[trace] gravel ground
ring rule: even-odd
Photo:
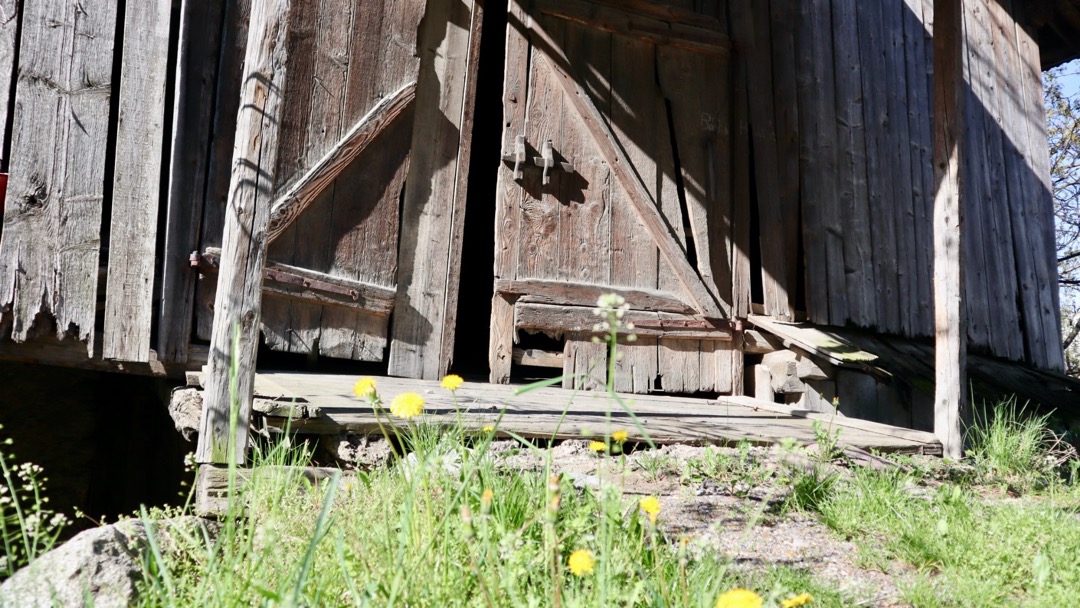
[[[744,451],[744,462],[752,463],[748,474],[717,479],[704,475],[685,474],[687,467],[706,458],[706,448],[679,445],[636,451],[626,456],[629,467],[620,467],[616,458],[600,458],[589,450],[587,441],[564,441],[553,449],[553,467],[557,473],[573,478],[576,485],[598,487],[605,479],[621,485],[625,495],[657,495],[662,507],[661,524],[667,538],[676,539],[686,535],[697,551],[715,550],[730,558],[733,568],[766,569],[777,565],[809,570],[820,580],[835,583],[849,598],[867,606],[904,606],[895,582],[906,575],[899,565],[889,573],[859,565],[859,550],[810,515],[798,512],[786,512],[779,508],[788,493],[784,452],[780,449],[755,447]],[[545,464],[540,458],[510,441],[496,441],[491,448],[501,465],[509,469],[541,470]],[[730,459],[739,459],[737,448],[710,448]]]

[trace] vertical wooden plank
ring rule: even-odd
[[[516,136],[525,134],[528,100],[530,46],[526,36],[528,16],[517,2],[509,2],[503,92],[503,128],[502,150],[504,154],[513,153]],[[524,193],[514,176],[512,163],[502,162],[498,173],[495,196],[496,200],[494,279],[517,279],[519,235],[519,210]],[[511,371],[514,328],[513,303],[501,294],[495,293],[492,300],[489,349],[490,383],[508,383]]]
[[[343,130],[343,108],[346,90],[347,54],[350,27],[355,15],[336,0],[316,0],[297,4],[290,9],[288,36],[286,40],[289,62],[281,112],[282,129],[277,157],[275,193],[300,176],[334,145]],[[310,238],[315,234],[325,234],[333,219],[333,201],[336,184],[331,184],[318,195],[315,200],[280,237],[268,246],[267,258],[299,267],[322,271],[328,268],[332,238]],[[320,330],[324,308],[296,301],[268,297],[263,302],[261,319],[267,344],[275,350],[316,355],[322,348]]]
[[[543,49],[532,46],[530,50],[528,93],[525,130],[527,157],[523,170],[523,176],[519,181],[522,192],[518,228],[518,256],[517,265],[519,278],[558,279],[561,229],[561,206],[555,184],[561,183],[562,176],[557,173],[551,176],[552,184],[542,185],[542,175],[533,163],[533,159],[540,155],[540,147],[548,138],[553,141],[559,138],[562,119],[564,95],[558,83],[552,60]],[[545,28],[554,38],[557,44],[563,44],[564,21],[551,18],[545,21]]]
[[[934,0],[934,162],[935,170],[934,237],[935,359],[935,381],[934,432],[942,443],[945,456],[958,459],[963,453],[962,424],[967,415],[966,390],[966,360],[967,340],[964,301],[964,244],[963,237],[965,181],[961,169],[963,165],[964,102],[963,55],[966,51],[963,0]]]
[[[165,100],[172,0],[148,0],[126,4],[114,176],[103,342],[103,358],[141,362],[149,362],[158,214],[164,133]]]
[[[1025,173],[1029,171],[1026,158],[1027,146],[1025,121],[1027,117],[1021,103],[1024,98],[1023,77],[1016,39],[1015,27],[1008,2],[1003,5],[992,1],[987,7],[993,44],[993,62],[997,78],[993,102],[997,119],[997,128],[1001,130],[1000,140],[1003,166],[1002,176],[1008,224],[1015,263],[1017,302],[1023,324],[1020,332],[1013,332],[1022,342],[1019,353],[1013,355],[1013,359],[1022,359],[1026,350],[1029,357],[1039,351],[1044,352],[1045,339],[1040,308],[1036,258],[1041,250],[1030,239],[1030,222],[1027,216],[1027,198],[1037,195],[1025,187]]]
[[[801,0],[771,0],[769,11],[771,31],[773,100],[774,104],[776,148],[779,185],[778,194],[780,224],[779,241],[764,243],[762,248],[778,247],[784,257],[781,285],[786,292],[790,307],[794,310],[798,281],[805,278],[805,268],[799,266],[799,198],[800,182],[799,159],[799,122],[797,92],[795,36],[794,30]]]
[[[553,172],[547,189],[560,204],[557,274],[559,279],[574,282],[597,284],[611,284],[611,246],[610,219],[611,177],[607,165],[595,151],[591,136],[576,119],[569,100],[564,95],[559,99],[561,120],[555,129],[553,142],[557,160],[563,158],[574,165],[574,173]],[[565,51],[574,72],[583,79],[582,84],[597,107],[610,117],[613,49],[619,37],[585,26],[568,22],[565,29]]]
[[[419,43],[420,59],[411,159],[401,218],[403,229],[399,249],[398,297],[395,306],[388,374],[429,379],[441,377],[447,370],[453,350],[453,323],[456,316],[462,228],[464,220],[468,167],[482,11],[478,3],[468,0],[454,3],[429,2]]]
[[[965,222],[972,245],[966,296],[969,307],[968,324],[973,328],[972,345],[1011,359],[1022,359],[1023,352],[1017,307],[1016,274],[1011,233],[1008,224],[1009,191],[1005,179],[1002,132],[1003,128],[995,99],[999,66],[995,63],[988,2],[979,1],[965,4],[965,29],[968,42],[968,80],[970,88],[965,120],[968,149],[967,184]]]
[[[810,0],[801,4],[796,35],[798,46],[799,157],[800,161],[803,244],[807,274],[806,288],[808,316],[813,322],[843,326],[848,318],[845,269],[843,252],[845,235],[838,229],[843,219],[837,194],[838,155],[837,144],[837,111],[834,75],[831,3],[827,0]]]
[[[266,254],[265,235],[276,177],[278,149],[286,75],[290,0],[267,0],[253,3],[237,123],[234,168],[225,223],[206,386],[196,459],[199,463],[223,463],[227,461],[230,429],[230,413],[236,407],[235,461],[241,465],[245,457],[259,334],[262,292],[261,280]],[[230,366],[236,366],[236,388],[230,386]]]
[[[1014,22],[1017,51],[1021,63],[1022,107],[1026,118],[1019,123],[1026,129],[1017,128],[1016,141],[1026,142],[1023,152],[1028,160],[1030,170],[1024,171],[1023,191],[1031,193],[1025,200],[1025,216],[1030,242],[1042,244],[1034,253],[1037,280],[1038,318],[1043,326],[1044,343],[1031,342],[1030,346],[1031,362],[1042,367],[1058,370],[1064,370],[1063,352],[1061,347],[1060,308],[1056,274],[1056,243],[1054,231],[1053,206],[1046,128],[1042,107],[1043,94],[1038,45],[1022,22]],[[1013,2],[1014,21],[1021,13],[1018,3]]]
[[[845,298],[850,321],[860,327],[873,327],[877,322],[877,304],[878,294],[876,290],[867,177],[867,155],[864,117],[862,77],[863,63],[860,56],[856,0],[833,0],[832,24],[836,105],[836,119],[838,162],[837,198],[842,218],[845,287],[842,293],[835,296]]]
[[[748,76],[748,95],[753,102],[749,106],[757,203],[759,207],[762,277],[766,313],[782,320],[793,320],[795,288],[785,280],[791,274],[787,267],[786,244],[783,237],[784,213],[780,199],[779,166],[777,156],[777,137],[773,91],[773,66],[770,16],[767,2],[749,3],[735,2],[731,4],[733,34],[738,47],[742,51],[738,60],[745,62]]]
[[[749,315],[751,291],[750,238],[751,206],[750,196],[752,173],[749,127],[749,102],[747,90],[747,62],[740,58],[732,62],[733,80],[731,123],[732,140],[730,145],[731,149],[732,177],[731,185],[732,197],[732,318],[744,319]],[[738,3],[728,4],[729,12],[733,5]],[[728,21],[734,21],[733,15]]]
[[[697,268],[705,284],[720,301],[730,304],[732,277],[730,254],[732,208],[730,197],[729,119],[725,114],[727,97],[731,88],[728,68],[718,58],[675,48],[663,47],[658,49],[660,84],[669,112],[671,157],[679,159],[674,168],[679,200],[685,208],[687,232],[684,238],[686,243],[693,241]],[[723,364],[731,364],[725,350],[717,350],[716,344],[706,341],[689,341],[687,348],[677,347],[667,351],[682,359],[682,365],[669,367],[664,377],[669,383],[681,369],[685,372],[697,367],[698,373],[674,384],[683,386],[682,392],[715,391],[719,375],[723,377],[722,385],[729,391],[731,371],[725,366],[721,375],[717,369]],[[681,219],[682,209],[674,207],[668,217],[672,224]],[[668,340],[660,340],[662,357]],[[697,349],[696,361],[691,351]]]
[[[206,119],[213,115],[223,23],[227,3],[184,0],[180,12],[171,151],[163,256],[161,263],[162,286],[159,303],[157,349],[158,358],[165,361],[186,362],[192,329],[196,274],[190,266],[189,256],[197,247],[210,161],[209,153],[212,122]]]
[[[623,36],[613,36],[612,41],[611,85],[612,91],[610,107],[611,128],[621,142],[629,160],[641,173],[652,197],[661,204],[675,192],[674,175],[664,173],[658,162],[662,148],[670,151],[670,140],[662,141],[667,135],[667,114],[663,99],[657,93],[655,78],[657,57],[655,46],[647,42]],[[651,237],[644,231],[628,199],[629,194],[618,184],[611,187],[611,229],[610,240],[612,283],[616,286],[657,288],[660,263],[659,252]],[[616,362],[615,389],[622,391],[645,393],[653,389],[658,372],[658,341],[654,338],[639,338],[637,342],[622,349],[622,358]]]
[[[572,335],[567,337],[564,352],[564,373],[566,377],[563,384],[563,388],[575,388],[585,390],[603,390],[606,384],[608,356],[607,343],[592,343],[588,335]]]
[[[11,307],[12,337],[17,343],[29,338],[38,313],[53,316],[60,339],[71,333],[87,344],[88,357],[93,351],[105,162],[109,120],[116,9],[115,4],[107,2],[83,5],[57,0],[24,3],[20,48],[35,51],[20,53],[8,187],[0,259],[0,304]]]
[[[890,159],[887,171],[892,177],[892,187],[886,199],[890,208],[896,236],[896,261],[899,307],[899,319],[898,334],[912,336],[917,310],[918,279],[915,264],[917,257],[914,216],[914,198],[911,175],[911,152],[908,114],[912,107],[907,95],[906,68],[909,50],[904,41],[904,0],[887,0],[882,3],[882,41],[884,45],[886,71],[882,76],[890,88],[887,98],[887,111],[886,158]]]
[[[869,224],[873,251],[876,312],[871,326],[883,331],[894,333],[900,333],[900,299],[897,260],[898,253],[893,198],[895,194],[892,169],[895,158],[888,145],[889,111],[889,88],[893,85],[884,74],[888,71],[883,26],[883,8],[880,2],[858,2],[856,9],[862,80],[865,144],[867,156],[867,193],[869,204]]]
[[[209,164],[200,230],[199,251],[221,246],[232,167],[232,162],[244,59],[246,50],[252,0],[225,0],[225,11],[211,131]],[[213,308],[217,283],[216,277],[202,275],[196,284],[196,336],[204,341],[211,338],[213,323]]]
[[[555,172],[551,177],[551,183],[541,189],[551,192],[559,228],[555,275],[564,280],[598,284],[611,284],[611,240],[610,227],[611,177],[607,165],[595,150],[595,144],[587,130],[576,119],[571,101],[561,93],[556,103],[560,106],[551,136],[557,155],[574,163],[574,173]],[[563,25],[563,51],[570,62],[570,67],[593,102],[606,116],[610,116],[614,40],[617,36],[572,22]],[[573,360],[578,373],[590,365],[603,368],[607,363],[606,351],[597,349],[587,336],[567,336],[563,355]],[[592,377],[602,383],[606,378],[606,372],[598,374],[593,370]],[[541,147],[544,137],[538,137],[534,144]]]
[[[15,54],[19,22],[20,0],[0,0],[0,122],[0,143],[6,141],[10,102],[11,83],[15,75]],[[0,169],[6,170],[9,159],[5,157],[0,148]]]
[[[932,297],[932,198],[933,180],[931,150],[932,144],[930,110],[931,102],[926,75],[927,71],[926,30],[923,23],[923,0],[904,0],[902,14],[906,55],[907,112],[913,203],[911,220],[913,225],[915,254],[912,264],[917,291],[908,297],[909,305],[913,308],[912,335],[929,336],[933,332]]]
[[[696,71],[691,56],[677,50],[657,47],[655,61],[660,79],[660,92],[663,97],[651,96],[658,103],[661,119],[653,134],[654,153],[651,158],[635,159],[634,166],[652,169],[657,175],[657,203],[682,251],[688,251],[687,243],[695,234],[689,218],[689,209],[692,204],[698,206],[700,202],[690,203],[685,182],[680,193],[681,169],[676,163],[676,156],[680,150],[680,137],[686,134],[681,147],[689,151],[693,144],[690,138],[695,131],[682,133],[674,115],[689,110],[680,107],[680,101],[691,94],[686,84]],[[701,346],[699,341],[664,338],[657,340],[657,373],[662,391],[672,393],[694,392],[698,389],[700,371]],[[666,260],[660,259],[658,266],[657,287],[662,290],[676,293],[680,291],[679,283]],[[707,257],[708,249],[698,249],[699,263],[703,254]],[[685,217],[682,206],[685,200],[687,209]]]
[[[494,293],[492,300],[492,308],[490,330],[489,355],[489,368],[490,372],[489,381],[494,384],[505,384],[509,382],[512,365],[512,353],[515,336],[514,300],[504,294]]]

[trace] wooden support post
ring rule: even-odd
[[[225,463],[228,458],[231,407],[236,407],[235,460],[242,465],[247,445],[247,431],[254,383],[256,354],[260,327],[261,285],[266,255],[266,234],[274,190],[286,68],[286,49],[290,4],[288,0],[261,0],[252,6],[236,133],[233,166],[225,222],[206,387],[196,460],[201,463]],[[236,365],[236,386],[230,386],[230,365]]]
[[[964,294],[963,206],[962,153],[964,106],[963,52],[966,47],[963,25],[963,0],[934,0],[933,60],[934,64],[934,167],[936,188],[933,221],[934,247],[935,383],[934,432],[941,442],[946,457],[959,458],[963,454],[962,423],[968,412],[965,396],[967,335]]]

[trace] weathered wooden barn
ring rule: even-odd
[[[1080,55],[1080,2],[1046,0],[450,0],[0,0],[0,110],[7,189],[0,249],[1,357],[162,375],[208,365],[204,460],[220,461],[230,353],[240,362],[239,393],[246,420],[258,350],[377,363],[390,376],[433,379],[453,368],[488,374],[494,384],[547,367],[603,381],[605,350],[591,341],[595,298],[611,290],[626,296],[639,340],[624,345],[613,382],[620,392],[743,395],[817,408],[837,395],[847,413],[911,428],[934,428],[935,335],[940,373],[945,339],[960,379],[970,352],[974,377],[1037,384],[1048,402],[1073,389],[1060,373],[1062,361],[1041,68]]]

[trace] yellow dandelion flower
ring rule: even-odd
[[[425,401],[419,394],[410,392],[398,395],[392,401],[390,407],[390,412],[395,416],[405,419],[409,419],[419,415],[423,412]]]
[[[568,562],[568,567],[572,574],[579,577],[594,573],[595,559],[591,551],[584,549],[577,549],[570,554]]]
[[[441,381],[440,385],[447,390],[454,391],[461,387],[464,381],[463,378],[455,374],[445,375]]]
[[[356,396],[362,399],[366,399],[375,396],[376,392],[376,383],[373,378],[365,376],[359,379],[355,384],[353,388],[353,391]]]
[[[750,590],[738,588],[730,590],[720,595],[717,599],[716,608],[761,608],[763,605],[763,599],[756,593]]]
[[[601,441],[591,441],[589,444],[589,449],[595,452],[602,452],[606,451],[607,447],[605,443]]]
[[[657,517],[661,510],[660,504],[657,498],[653,496],[648,496],[639,500],[639,508],[648,515],[650,520],[655,524]]]
[[[812,602],[813,598],[811,594],[804,592],[783,600],[781,604],[783,608],[797,608],[808,604]]]
[[[494,432],[495,428],[493,425],[484,425],[486,426],[482,427],[482,432],[489,433],[490,433]]]
[[[611,437],[613,441],[621,444],[628,440],[628,432],[624,430],[620,430],[612,433]]]

